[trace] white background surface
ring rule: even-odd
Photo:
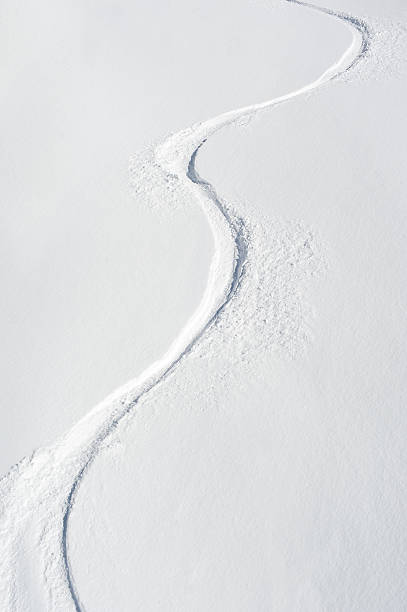
[[[306,82],[336,58],[350,36],[328,20],[304,10],[301,16],[290,6],[246,2],[222,3],[85,2],[78,4],[43,1],[39,4],[29,1],[20,6],[8,1],[2,2],[0,40],[2,71],[1,97],[2,237],[1,273],[3,290],[1,326],[2,350],[2,404],[8,416],[2,427],[1,461],[2,471],[37,447],[52,441],[106,395],[144,369],[164,351],[198,303],[205,284],[212,246],[206,222],[197,206],[159,218],[141,201],[130,197],[127,168],[129,156],[155,140],[194,122],[242,105],[273,97]],[[311,24],[318,24],[318,36],[309,36]],[[305,52],[316,64],[306,61]]]
[[[245,128],[231,128],[210,140],[199,155],[198,170],[229,201],[265,227],[258,250],[286,251],[281,231],[299,244],[310,232],[319,238],[316,256],[325,262],[326,272],[307,284],[280,286],[288,278],[266,258],[260,261],[254,313],[266,317],[262,328],[250,323],[251,294],[245,288],[212,336],[162,385],[155,389],[120,429],[85,477],[70,521],[69,548],[74,581],[86,610],[403,610],[405,606],[405,366],[405,179],[405,72],[390,73],[399,51],[382,43],[380,57],[374,56],[350,82],[339,82],[263,115]],[[159,356],[195,306],[204,287],[212,244],[205,219],[197,209],[153,213],[127,195],[125,169],[127,154],[164,133],[237,106],[283,94],[314,79],[339,57],[351,40],[343,24],[297,6],[241,2],[231,6],[214,4],[159,6],[116,4],[88,3],[80,10],[44,5],[44,11],[17,15],[15,7],[5,5],[10,30],[8,79],[13,83],[3,101],[9,120],[3,154],[7,155],[4,277],[6,284],[5,410],[12,416],[9,433],[5,432],[5,464],[63,430],[96,401]],[[401,20],[404,10],[398,1],[387,5],[351,1],[331,7]],[[287,342],[278,342],[271,327],[287,317],[294,322],[305,320],[307,342],[290,352],[291,327],[281,326]],[[298,307],[300,314],[286,313],[283,305]],[[32,105],[27,105],[28,92],[38,91]],[[305,229],[289,230],[298,218]]]

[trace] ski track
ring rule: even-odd
[[[291,93],[266,102],[245,107],[225,113],[170,136],[155,149],[155,161],[166,174],[197,195],[213,232],[215,241],[215,254],[212,262],[206,289],[200,305],[175,342],[161,360],[153,364],[142,376],[123,387],[84,417],[60,440],[52,447],[45,450],[45,460],[52,464],[47,473],[60,483],[60,513],[59,532],[59,541],[63,551],[45,550],[56,559],[58,580],[64,580],[64,585],[51,584],[48,588],[62,593],[67,605],[70,596],[74,609],[78,612],[83,611],[70,566],[67,543],[69,519],[78,490],[85,474],[100,450],[104,441],[110,436],[120,422],[152,388],[163,382],[174,370],[215,322],[237,292],[245,272],[249,240],[244,220],[234,215],[219,197],[211,184],[200,177],[196,169],[196,160],[200,149],[207,139],[221,129],[244,118],[250,119],[258,112],[278,105],[311,91],[351,70],[369,50],[372,36],[369,26],[362,20],[353,16],[298,0],[285,1],[315,10],[341,20],[353,29],[354,39],[339,61],[312,83]],[[38,452],[16,465],[2,480],[0,484],[7,495],[12,487],[14,477],[33,465]],[[8,609],[17,609],[15,569],[9,576],[11,593]],[[40,464],[39,475],[35,470],[29,486],[36,490],[43,475]],[[71,486],[67,488],[62,474],[59,481],[56,473],[61,465],[69,478],[71,471]],[[31,511],[37,513],[42,501],[34,495]],[[220,271],[225,268],[225,251],[229,259],[226,278]],[[56,541],[50,536],[51,546]],[[43,524],[48,520],[44,513]],[[42,456],[36,462],[41,464]]]

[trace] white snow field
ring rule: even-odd
[[[7,407],[7,421],[3,422],[0,467],[2,473],[32,450],[52,442],[106,395],[138,374],[163,354],[195,309],[204,290],[213,249],[210,229],[199,205],[171,206],[155,199],[154,209],[132,194],[128,184],[129,157],[178,130],[228,110],[288,92],[309,81],[334,62],[348,43],[350,34],[307,10],[298,15],[287,2],[256,4],[243,0],[233,3],[233,29],[229,2],[157,2],[123,0],[83,1],[76,5],[66,0],[17,3],[5,0],[0,3],[1,94],[2,240],[1,274],[3,289],[1,328],[2,344],[2,401]]]
[[[405,197],[406,123],[404,115],[407,12],[401,1],[326,0],[323,9],[296,0],[269,3],[234,3],[157,7],[164,26],[144,3],[85,3],[82,9],[44,4],[44,39],[9,2],[4,5],[8,22],[23,20],[27,48],[44,50],[32,59],[36,86],[51,96],[55,118],[26,116],[29,132],[13,107],[27,91],[31,68],[16,42],[9,43],[15,54],[7,77],[17,90],[3,101],[12,119],[2,155],[8,153],[6,227],[17,227],[7,236],[4,265],[8,287],[5,321],[15,325],[5,350],[5,415],[15,415],[5,436],[4,466],[38,445],[43,447],[19,462],[1,481],[0,610],[266,610],[281,611],[403,610],[407,607],[406,574],[406,368]],[[127,43],[154,54],[140,65],[149,88],[134,89]],[[131,196],[126,196],[122,154],[137,150],[130,138],[141,146],[130,162]],[[184,59],[165,80],[175,55],[167,53],[167,35]],[[45,82],[69,59],[69,68],[55,90]],[[34,164],[44,125],[48,149]],[[73,32],[80,38],[76,64],[70,58]],[[84,57],[98,52],[102,59],[80,70]],[[91,405],[126,380],[130,380],[91,411]],[[70,348],[68,366],[53,365]],[[42,58],[46,58],[45,80],[38,79]],[[82,118],[81,83],[88,112]],[[155,86],[161,103],[150,107]],[[135,99],[138,128],[131,127]],[[56,23],[65,34],[53,40]],[[60,150],[62,169],[52,155]],[[64,50],[49,59],[49,49]],[[61,132],[59,113],[66,114]],[[22,208],[13,211],[14,197]]]

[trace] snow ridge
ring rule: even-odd
[[[370,29],[365,22],[357,18],[297,0],[286,0],[327,14],[340,19],[352,28],[354,37],[351,45],[334,65],[315,81],[291,93],[272,100],[231,111],[195,125],[170,136],[155,148],[149,174],[143,180],[150,181],[157,169],[179,190],[193,194],[198,200],[206,215],[214,237],[215,251],[209,272],[208,282],[199,307],[164,356],[152,365],[139,377],[121,388],[89,413],[52,446],[37,451],[16,465],[0,482],[0,488],[3,505],[0,523],[1,535],[5,543],[0,570],[0,607],[4,610],[23,610],[30,599],[29,582],[25,576],[27,559],[37,556],[34,560],[39,584],[45,583],[43,590],[39,595],[44,609],[83,610],[71,570],[68,551],[68,531],[70,514],[83,477],[102,447],[102,443],[112,434],[121,420],[134,409],[141,398],[167,378],[217,320],[220,314],[237,292],[244,276],[250,238],[244,219],[235,215],[218,196],[213,186],[200,177],[196,169],[196,160],[200,149],[207,139],[221,129],[311,91],[351,70],[368,52],[372,37]]]

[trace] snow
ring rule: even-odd
[[[402,176],[404,143],[402,62],[403,43],[402,6],[364,7],[350,1],[337,9],[353,13],[369,8],[368,25],[294,4],[272,4],[269,28],[276,28],[276,53],[284,40],[282,23],[295,24],[293,56],[302,55],[295,76],[286,73],[281,57],[274,99],[196,123],[131,158],[131,190],[148,212],[136,210],[146,224],[139,234],[154,228],[153,210],[161,220],[160,241],[176,230],[167,253],[145,250],[137,265],[168,295],[159,304],[171,300],[151,349],[155,357],[131,374],[137,376],[88,413],[54,443],[22,461],[2,480],[2,609],[173,610],[282,610],[403,609],[406,601],[404,582],[405,426],[405,333],[403,269],[405,222],[402,205],[406,187]],[[148,303],[113,312],[145,328]],[[107,385],[124,375],[134,357],[126,326],[122,327],[129,351]],[[173,285],[172,268],[188,258],[200,267],[181,265],[178,281]],[[258,93],[249,77],[239,101],[247,105],[247,92]],[[362,51],[363,57],[345,77],[331,79],[353,64]],[[253,4],[258,30],[263,27],[264,14]],[[40,442],[45,421],[40,420],[32,439]],[[88,397],[97,397],[101,367]],[[195,284],[190,298],[181,277]],[[236,10],[237,24],[246,14],[241,5]],[[148,346],[149,330],[144,329],[140,341]],[[57,375],[53,383],[59,390],[64,379]],[[86,385],[78,375],[77,390]],[[119,273],[108,276],[121,283]],[[170,312],[180,315],[173,323]]]
[[[197,306],[204,289],[213,250],[211,232],[198,206],[148,206],[130,194],[128,174],[129,157],[170,133],[228,110],[280,95],[313,80],[338,58],[350,38],[347,32],[337,33],[336,25],[322,16],[304,14],[299,18],[289,5],[252,4],[242,0],[234,4],[234,28],[230,28],[230,6],[214,2],[151,6],[150,2],[82,2],[79,8],[68,2],[28,2],[22,7],[8,0],[1,5],[0,38],[3,78],[1,154],[3,209],[1,270],[4,292],[1,334],[3,343],[2,376],[3,403],[10,407],[3,431],[0,460],[3,471],[36,448],[52,442],[108,394],[138,374],[163,354]],[[323,46],[325,56],[307,64],[296,51],[299,46],[315,59]],[[319,22],[318,35],[310,39],[307,32]]]

